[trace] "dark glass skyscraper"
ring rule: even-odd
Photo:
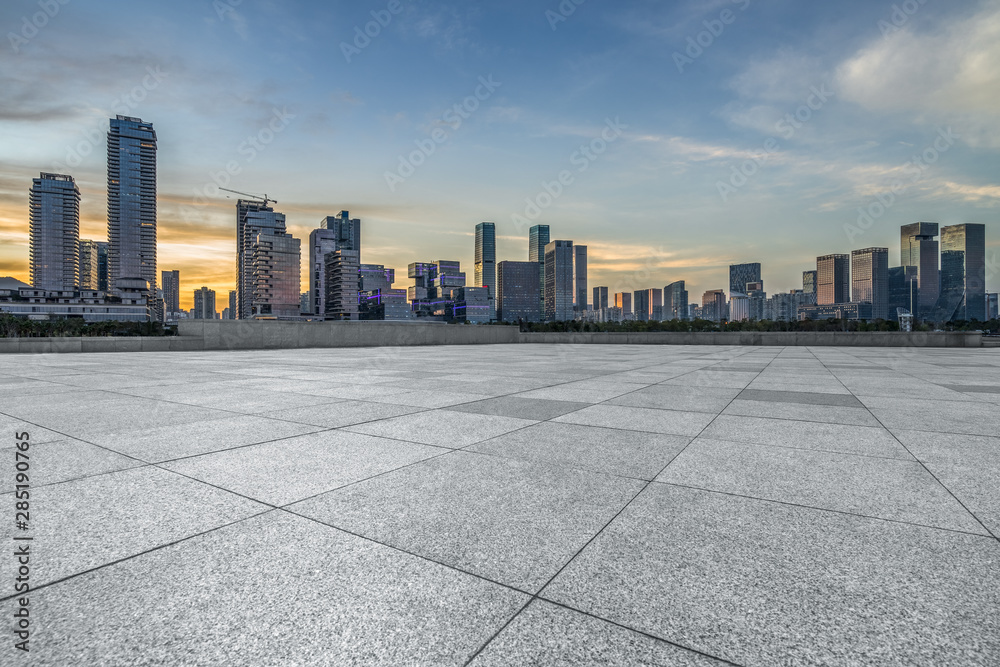
[[[535,225],[530,228],[529,233],[529,252],[528,261],[537,262],[539,266],[540,304],[540,310],[544,315],[545,270],[544,266],[545,260],[545,249],[550,241],[550,229],[548,225]]]
[[[934,308],[933,319],[937,321],[964,320],[985,320],[985,274],[986,270],[985,253],[985,225],[972,223],[944,226],[941,230],[941,291],[938,305]]]
[[[572,321],[574,317],[574,256],[573,241],[557,240],[549,243],[545,248],[544,316],[546,321]]]
[[[920,312],[913,314],[923,317],[929,314],[930,309],[934,307],[940,294],[939,264],[939,244],[935,237],[939,234],[939,223],[918,222],[901,226],[900,266],[915,266],[917,270],[918,289],[920,296]]]
[[[872,319],[888,319],[889,296],[888,273],[888,248],[866,248],[852,252],[852,262],[851,273],[852,283],[851,302],[872,303]]]
[[[756,282],[761,282],[761,263],[745,263],[743,264],[730,265],[730,283],[729,290],[730,294],[735,293],[747,294],[747,283]]]
[[[609,306],[609,287],[604,286],[593,287],[593,309],[596,311],[606,310]]]
[[[524,262],[502,261],[497,266],[497,295],[496,300],[497,320],[516,323],[519,319],[528,322],[537,322],[541,320],[538,274],[538,266],[536,262]]]
[[[892,267],[888,269],[889,299],[888,319],[894,320],[898,319],[897,309],[902,308],[911,314],[915,313],[919,306],[919,293],[917,268],[910,266],[901,266],[899,267]]]
[[[850,287],[849,276],[849,256],[845,254],[834,254],[817,257],[817,281],[816,304],[821,305],[849,302]]]
[[[109,287],[113,293],[117,290],[116,281],[141,279],[147,281],[149,302],[154,304],[157,286],[157,138],[152,124],[133,117],[119,115],[111,119],[107,140],[108,239]]]
[[[488,288],[489,299],[491,303],[490,312],[490,320],[496,319],[496,243],[495,222],[484,222],[477,224],[475,232],[475,257],[474,274],[475,286]]]
[[[48,173],[41,173],[39,178],[33,179],[29,197],[29,271],[32,286],[39,289],[58,291],[72,291],[77,290],[80,258],[79,223],[80,193],[72,176]]]
[[[688,320],[689,293],[685,288],[685,281],[677,281],[666,286],[663,293],[664,302],[663,315],[664,320]]]
[[[587,246],[575,245],[574,250],[573,270],[574,292],[574,310],[578,313],[585,313],[588,309],[588,273]]]

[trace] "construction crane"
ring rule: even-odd
[[[265,193],[263,197],[256,195],[251,194],[220,187],[219,190],[225,191],[240,195],[254,199],[263,201],[263,205],[267,206],[268,202],[274,203],[278,203],[277,200],[270,199]]]

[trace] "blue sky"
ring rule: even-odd
[[[550,224],[554,237],[589,245],[591,282],[620,292],[686,280],[694,301],[706,290],[727,287],[729,262],[760,261],[769,293],[795,288],[817,255],[887,245],[898,262],[898,226],[916,220],[987,223],[988,257],[1000,251],[1000,1],[804,2],[755,0],[692,2],[569,0],[460,3],[425,1],[326,2],[196,1],[111,3],[54,0],[37,34],[24,27],[46,4],[16,0],[0,8],[0,90],[0,275],[27,276],[27,190],[38,171],[63,170],[75,176],[83,192],[83,237],[105,238],[105,132],[109,115],[124,112],[154,122],[159,138],[159,269],[180,269],[185,303],[194,288],[233,289],[235,269],[234,200],[217,191],[217,184],[276,198],[294,234],[305,240],[322,218],[346,208],[364,221],[363,261],[393,266],[402,277],[408,262],[459,259],[471,279],[474,225],[487,219],[497,222],[499,259],[527,259],[527,224]],[[1000,290],[996,261],[987,288]],[[367,27],[373,38],[354,40]]]

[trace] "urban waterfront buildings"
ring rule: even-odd
[[[80,253],[79,244],[80,192],[72,176],[42,172],[39,177],[33,180],[29,195],[29,271],[31,285],[37,289],[59,291],[74,291],[78,286]]]
[[[490,303],[495,305],[496,290],[496,241],[495,222],[484,222],[477,224],[475,232],[474,265],[474,276],[475,286],[487,288]],[[490,320],[496,319],[495,306],[491,304],[489,316]]]
[[[888,262],[889,252],[888,248],[878,248],[874,247],[852,251],[851,277],[852,281],[851,302],[870,303],[872,307],[872,319],[889,319],[889,295]]]
[[[107,138],[108,255],[109,289],[116,294],[123,289],[118,281],[146,280],[149,300],[153,301],[156,294],[157,281],[157,138],[152,124],[134,117],[119,115],[111,120]],[[156,312],[150,315],[159,320]]]
[[[505,322],[537,322],[541,321],[541,315],[539,295],[540,290],[538,268],[538,262],[500,261],[497,266],[496,316],[498,321]]]
[[[545,278],[544,287],[544,320],[549,321],[570,321],[574,319],[574,275],[575,260],[573,242],[566,240],[555,240],[545,246],[544,265]]]

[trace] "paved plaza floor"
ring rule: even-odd
[[[1000,349],[919,349],[509,345],[499,346],[0,356],[0,538],[2,665],[815,665],[998,665],[1000,656]],[[30,544],[30,653],[15,650],[14,613],[18,610],[16,545]],[[29,434],[30,517],[26,530],[15,529],[16,434]]]

